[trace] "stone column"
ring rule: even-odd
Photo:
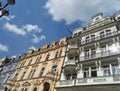
[[[60,80],[65,80],[64,72],[63,69],[61,75]]]
[[[99,76],[102,76],[101,65],[101,61],[99,59]]]
[[[113,40],[114,45],[116,42],[114,37]]]
[[[110,75],[113,75],[112,66],[113,65],[109,64],[110,71]]]
[[[118,58],[118,65],[120,68],[120,58],[118,56],[117,60]]]
[[[91,77],[91,67],[89,67],[89,77]]]

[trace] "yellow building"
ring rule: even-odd
[[[20,65],[16,70],[12,77],[7,83],[5,89],[7,91],[7,90],[17,91],[55,91],[55,86],[57,81],[58,81],[61,71],[62,66],[63,64],[66,48],[67,45],[66,40],[67,39],[66,37],[62,37],[59,42],[53,42],[49,45],[45,45],[41,48],[33,50],[34,49],[30,49],[28,52],[21,56],[21,61]]]

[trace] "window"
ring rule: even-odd
[[[91,67],[91,77],[97,77],[97,74],[96,67]]]
[[[24,89],[23,87],[21,91],[24,91]]]
[[[30,65],[32,61],[32,59],[30,59],[28,65]]]
[[[94,58],[96,56],[96,52],[95,48],[92,48],[91,51],[91,58]]]
[[[31,79],[34,75],[36,70],[35,68],[32,72],[31,77]]]
[[[42,76],[45,69],[46,68],[42,68],[40,72],[39,77],[41,77]]]
[[[100,33],[100,39],[106,38],[105,37],[104,31]]]
[[[116,75],[120,74],[120,68],[114,67],[112,68],[113,74],[114,75]]]
[[[14,79],[16,79],[18,75],[18,73],[16,73],[14,77]]]
[[[89,57],[89,50],[85,50],[85,59],[88,59]]]
[[[27,61],[24,61],[22,62],[20,67],[23,67],[26,62]]]
[[[32,70],[31,71],[29,75],[28,78],[32,78],[34,76],[36,69]]]
[[[77,73],[73,73],[71,74],[67,74],[66,76],[66,80],[76,79],[77,77]]]
[[[56,59],[58,56],[58,52],[56,52],[55,57]]]
[[[101,53],[104,57],[106,50],[107,52],[106,45],[102,45],[101,48]]]
[[[106,30],[106,35],[107,37],[111,36],[111,30]]]
[[[37,57],[36,62],[34,63],[38,63],[40,59],[40,57]]]
[[[67,74],[66,76],[66,80],[70,80],[71,78],[71,74]]]
[[[89,68],[85,68],[84,71],[84,78],[90,77],[89,76]]]
[[[109,76],[110,74],[110,70],[109,65],[105,65],[104,67],[103,65],[103,75],[105,76]]]
[[[36,86],[33,90],[33,91],[37,91],[37,87]]]
[[[25,91],[27,91],[27,88],[25,88]]]
[[[50,89],[50,85],[47,81],[46,83],[45,81],[43,91],[49,91]]]
[[[63,56],[62,55],[62,49],[59,53],[59,57]]]
[[[85,42],[88,43],[89,41],[89,36],[87,37],[86,38]]]
[[[24,77],[26,73],[27,72],[23,72],[23,73],[20,80],[22,80]]]
[[[51,72],[55,74],[57,66],[58,65],[54,65],[52,68]]]
[[[49,60],[50,53],[49,55],[48,53],[45,60]]]
[[[91,35],[91,41],[95,41],[95,35]]]
[[[77,74],[75,73],[72,74],[72,79],[76,79],[77,78]]]

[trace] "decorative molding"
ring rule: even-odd
[[[15,86],[16,87],[20,87],[20,83],[16,83]]]
[[[27,81],[23,83],[22,86],[31,86],[31,84]]]
[[[42,83],[38,80],[35,80],[33,83],[34,86],[39,85]]]

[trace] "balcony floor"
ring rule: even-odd
[[[94,85],[90,86],[92,85],[86,86],[78,86],[64,87],[60,87],[59,89],[59,87],[55,90],[58,91],[120,91],[120,84],[114,84],[116,85],[110,84],[112,85],[102,85],[96,86],[98,85]]]

